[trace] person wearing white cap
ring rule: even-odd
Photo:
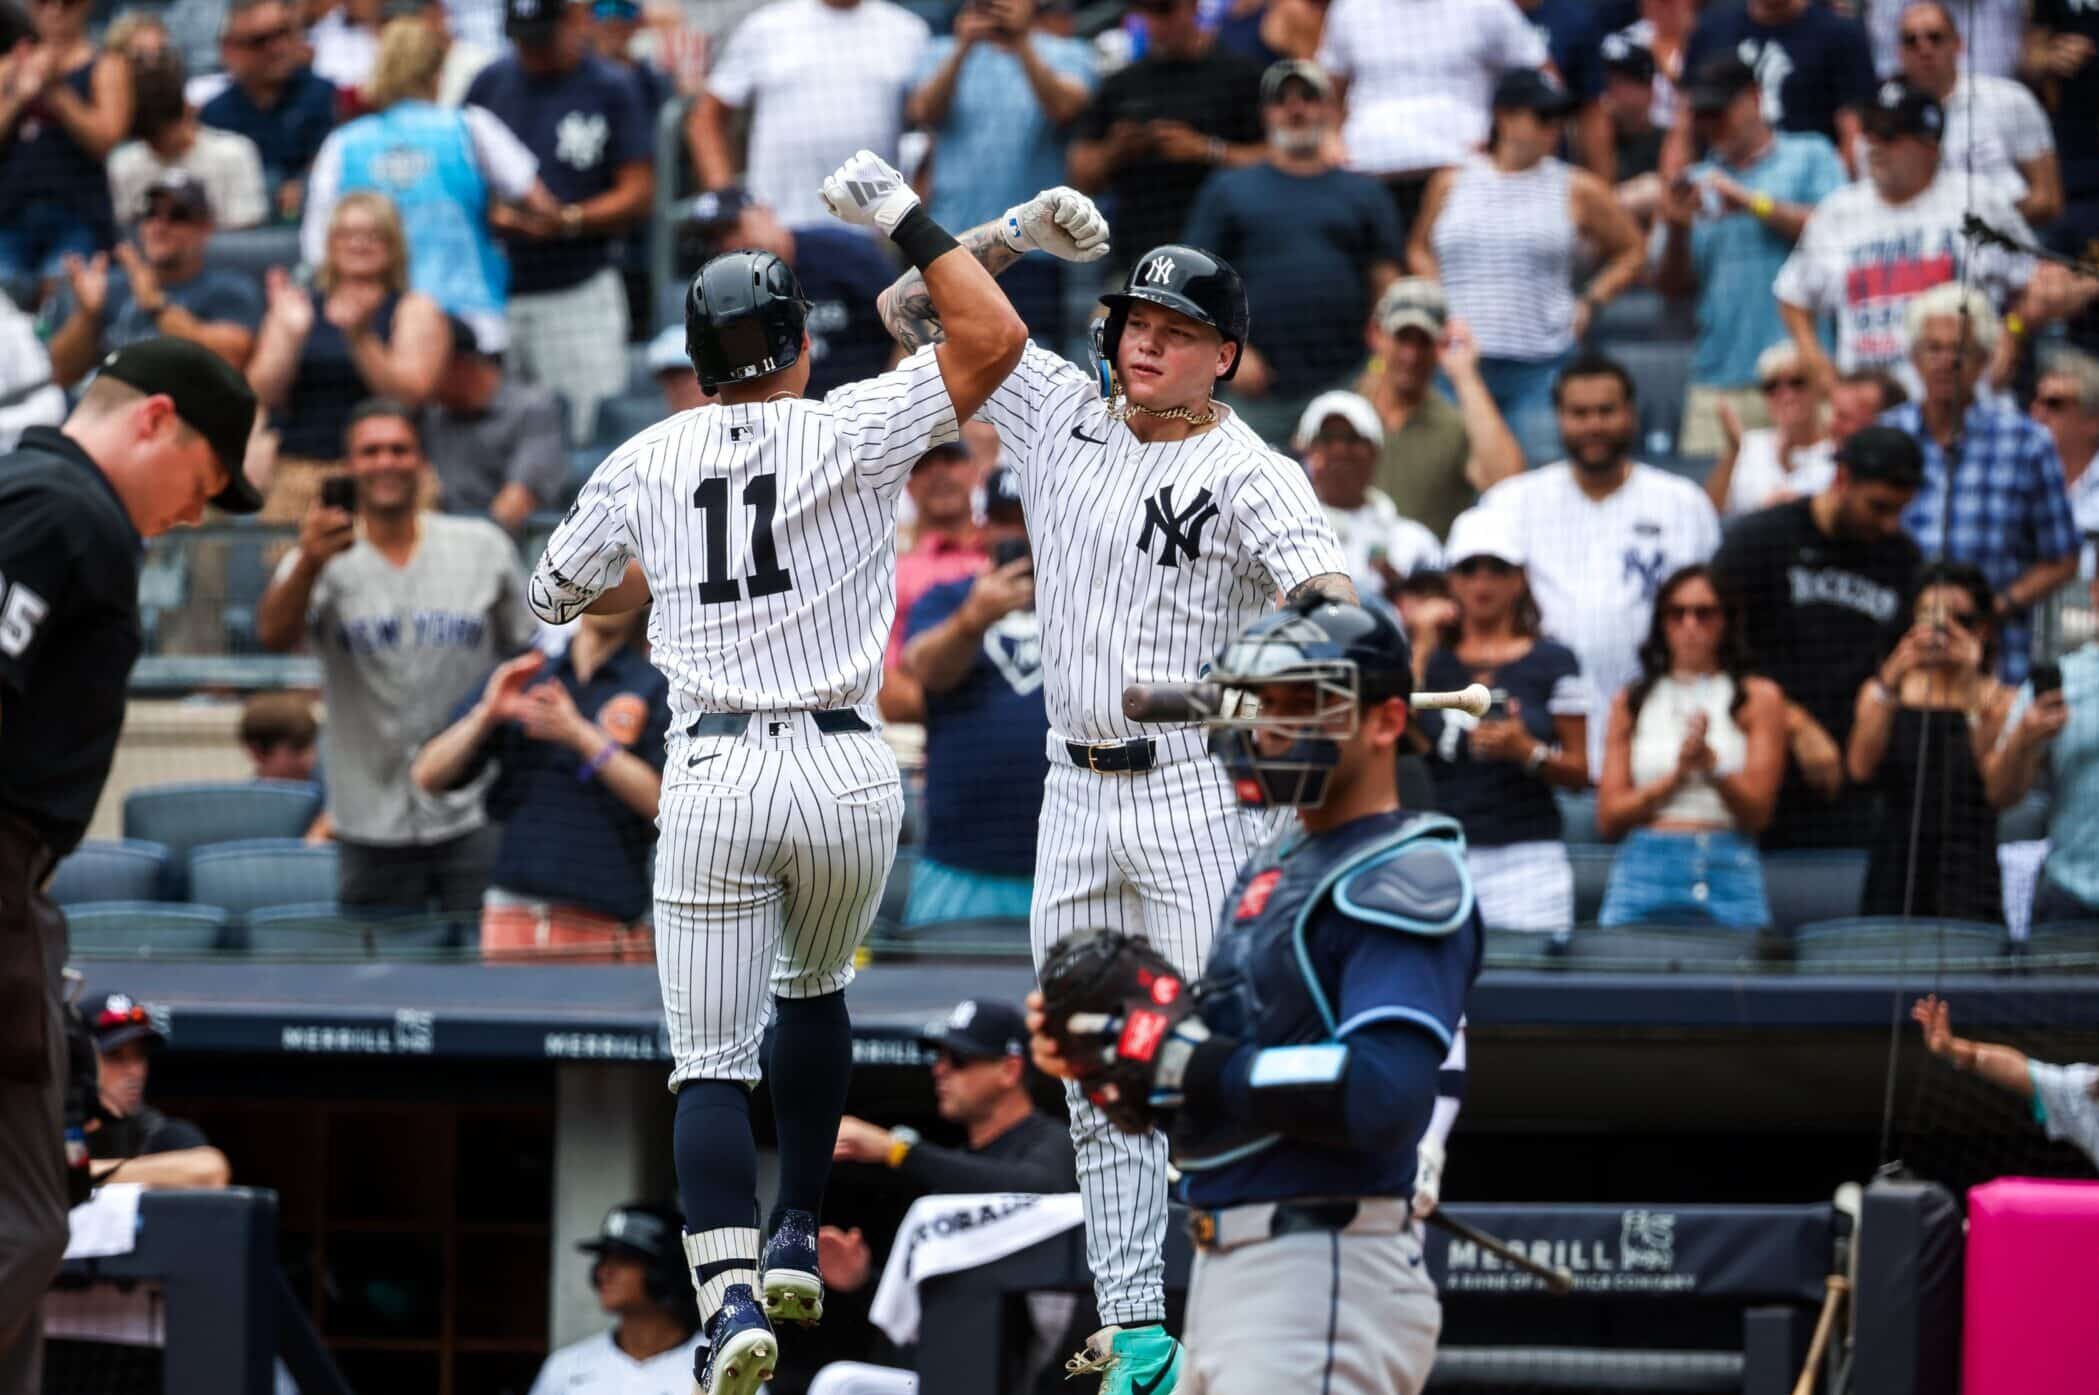
[[[647,369],[662,392],[667,415],[706,405],[715,399],[700,384],[687,353],[684,325],[676,324],[666,328],[650,341],[645,352]]]
[[[1307,406],[1298,421],[1293,441],[1310,474],[1312,484],[1338,539],[1353,582],[1361,596],[1384,596],[1414,571],[1442,566],[1442,547],[1437,537],[1420,523],[1402,516],[1387,494],[1370,484],[1384,441],[1383,427],[1371,403],[1355,393],[1337,390],[1320,393]]]
[[[1483,719],[1457,711],[1417,713],[1417,729],[1431,756],[1439,810],[1458,820],[1466,832],[1468,864],[1482,918],[1490,929],[1564,933],[1573,927],[1573,880],[1554,786],[1578,790],[1588,785],[1587,716],[1594,699],[1573,651],[1541,635],[1541,618],[1524,571],[1527,555],[1513,517],[1476,507],[1454,520],[1446,548],[1455,618],[1412,635],[1420,686],[1458,689],[1475,682],[1489,686],[1496,700]]]
[[[1368,330],[1374,359],[1356,389],[1375,407],[1385,435],[1375,482],[1401,512],[1442,537],[1457,514],[1472,505],[1478,493],[1524,470],[1524,456],[1479,373],[1479,351],[1467,324],[1449,317],[1441,288],[1431,279],[1411,277],[1395,281],[1380,295]]]

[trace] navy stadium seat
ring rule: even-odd
[[[192,955],[209,953],[229,945],[229,917],[223,909],[208,905],[146,901],[111,901],[83,903],[66,908],[70,948],[74,954],[94,956]]]
[[[642,431],[664,419],[668,413],[661,394],[652,384],[646,393],[627,393],[606,400],[599,405],[596,449],[600,458]]]
[[[308,782],[276,781],[242,781],[168,785],[135,790],[125,797],[122,819],[124,837],[159,842],[169,850],[169,882],[164,894],[170,900],[187,896],[189,852],[200,845],[248,839],[301,837],[322,809],[320,787]]]
[[[333,900],[275,906],[253,911],[246,916],[246,942],[251,952],[261,955],[276,953],[326,955],[330,957],[361,957],[370,954],[370,944],[362,923],[344,918]]]
[[[140,840],[86,840],[58,864],[46,893],[60,907],[95,901],[151,902],[159,897],[165,884],[168,849],[160,843]]]
[[[1616,849],[1607,845],[1574,845],[1567,848],[1573,871],[1575,906],[1574,916],[1576,925],[1590,925],[1596,921],[1603,899]]]
[[[1636,382],[1640,428],[1633,452],[1637,458],[1674,455],[1680,430],[1691,355],[1689,345],[1681,342],[1641,341],[1612,345],[1608,353],[1625,367]]]
[[[224,908],[237,919],[267,908],[333,901],[337,891],[337,848],[332,844],[308,845],[295,838],[246,840],[200,846],[190,854],[190,886],[195,899]]]
[[[2002,811],[1998,818],[1998,842],[2011,843],[2042,840],[2049,836],[2050,798],[2047,790],[2035,789],[2010,808]]]
[[[1722,972],[1729,968],[1751,968],[1757,953],[1757,937],[1750,932],[1710,926],[1656,927],[1578,928],[1568,940],[1564,953],[1568,968],[1577,970],[1638,972],[1652,970]]]
[[[244,229],[215,231],[206,245],[204,260],[206,269],[231,270],[250,277],[258,287],[262,286],[265,272],[272,267],[296,268],[302,261],[298,226],[266,226]]]
[[[1886,917],[1850,917],[1803,926],[1793,935],[1793,960],[1800,971],[1924,974],[1949,966],[1977,969],[2004,967],[2011,940],[2003,925],[1949,919]]]
[[[1562,839],[1569,845],[1600,845],[1604,843],[1596,823],[1596,794],[1592,789],[1578,793],[1555,789],[1554,796],[1561,814],[1563,825]]]
[[[1764,879],[1773,928],[1787,933],[1809,923],[1830,921],[1854,916],[1860,905],[1869,857],[1865,850],[1837,849],[1829,850],[1775,852],[1763,856]]]

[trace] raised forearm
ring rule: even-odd
[[[59,386],[70,388],[85,375],[96,359],[101,329],[101,317],[77,306],[73,312],[52,336],[47,347],[52,367],[52,378]]]
[[[1468,456],[1465,468],[1466,481],[1474,490],[1483,493],[1492,486],[1523,471],[1525,460],[1521,447],[1477,370],[1449,374],[1468,441]]]
[[[1019,43],[1016,50],[1031,91],[1051,122],[1061,126],[1075,118],[1085,107],[1090,97],[1086,85],[1079,79],[1059,72],[1042,59],[1030,35]]]
[[[945,123],[958,82],[960,69],[970,50],[970,44],[958,42],[929,79],[907,97],[905,108],[906,118],[911,124],[931,128]]]
[[[944,342],[947,336],[923,273],[913,268],[902,275],[878,296],[877,307],[881,321],[906,352],[914,352],[928,344]],[[956,241],[995,277],[1021,257],[1004,242],[996,223],[988,223],[959,234]]]
[[[902,662],[905,672],[916,679],[925,691],[933,693],[947,692],[957,686],[967,677],[982,646],[984,627],[976,624],[966,605],[946,620],[910,640],[903,651]]]
[[[298,362],[303,346],[303,337],[288,332],[273,318],[265,318],[245,370],[247,381],[265,407],[275,410],[284,406],[297,373]],[[380,395],[393,396],[390,392],[380,387]],[[356,344],[352,340],[352,353],[356,356]]]
[[[243,325],[231,322],[209,321],[198,318],[182,306],[170,303],[156,321],[156,327],[164,334],[201,344],[237,369],[244,369],[254,345],[254,333]]]
[[[1293,605],[1316,593],[1332,602],[1359,603],[1359,597],[1351,578],[1344,573],[1324,573],[1307,578],[1291,589],[1283,598],[1284,605]]]
[[[320,568],[301,552],[289,573],[281,573],[269,583],[258,605],[255,619],[257,639],[264,649],[273,652],[286,652],[295,646],[304,627],[305,616]]]
[[[467,715],[424,743],[412,761],[410,773],[414,784],[426,793],[439,794],[457,788],[472,765],[495,724],[495,717],[485,702],[476,705]]]

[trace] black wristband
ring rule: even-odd
[[[923,272],[939,257],[959,247],[958,241],[928,215],[922,204],[914,207],[901,218],[890,236],[891,240],[915,268]]]

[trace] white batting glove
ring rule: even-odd
[[[1415,1180],[1411,1208],[1414,1217],[1425,1220],[1437,1208],[1440,1198],[1440,1186],[1445,1160],[1444,1150],[1437,1144],[1425,1138],[1419,1144],[1417,1150],[1417,1175]]]
[[[1069,187],[1056,186],[1007,211],[998,225],[1003,239],[1012,251],[1042,250],[1064,261],[1091,262],[1107,255],[1109,248],[1109,231],[1107,221],[1090,198]]]
[[[874,228],[886,236],[892,234],[899,223],[921,201],[901,173],[880,157],[864,148],[843,163],[823,184],[819,194],[834,216],[850,224]]]

